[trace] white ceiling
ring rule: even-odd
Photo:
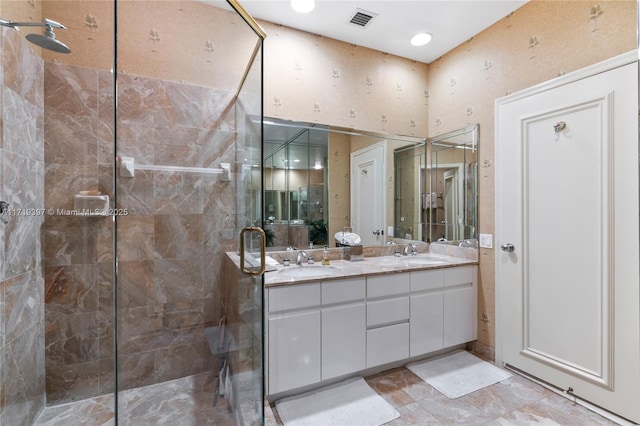
[[[255,18],[260,19],[381,51],[422,62],[429,63],[456,47],[526,3],[526,0],[416,0],[412,1],[396,0],[350,1],[326,0],[316,0],[315,9],[306,15],[293,11],[288,0],[240,0],[241,5]],[[358,8],[377,14],[364,29],[348,22]],[[417,47],[410,45],[409,41],[417,32],[426,32],[433,35],[432,41],[425,46]],[[220,1],[206,1],[219,7]]]

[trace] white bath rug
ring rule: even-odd
[[[449,398],[455,399],[480,389],[510,378],[511,373],[482,360],[463,350],[459,350],[441,357],[415,363],[408,364],[407,368]]]
[[[284,425],[291,426],[379,426],[397,418],[401,415],[368,385],[363,378],[351,379],[313,391],[291,397],[284,398],[276,402],[276,409]]]

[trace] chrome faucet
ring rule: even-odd
[[[299,250],[296,257],[296,264],[297,266],[301,266],[302,265],[302,261],[304,258],[309,259],[309,258],[306,252],[302,250]]]
[[[406,256],[407,256],[409,252],[409,248],[411,248],[411,254],[412,256],[416,256],[417,254],[417,248],[415,244],[413,243],[409,243],[404,247],[403,251],[403,255]]]

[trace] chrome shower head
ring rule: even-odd
[[[0,19],[0,25],[19,30],[20,26],[43,27],[45,28],[44,35],[36,34],[29,34],[24,38],[40,47],[60,53],[69,53],[71,52],[70,48],[63,43],[56,39],[53,28],[66,29],[64,25],[49,19],[45,18],[40,22],[19,22],[7,21]]]
[[[67,54],[71,52],[70,48],[60,41],[56,39],[55,34],[50,26],[46,26],[45,29],[44,35],[33,33],[26,35],[25,38],[36,45],[41,47],[58,53],[62,53]]]

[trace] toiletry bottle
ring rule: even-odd
[[[328,248],[327,246],[324,246],[324,248],[322,256],[322,265],[329,265],[330,263],[329,257]]]

